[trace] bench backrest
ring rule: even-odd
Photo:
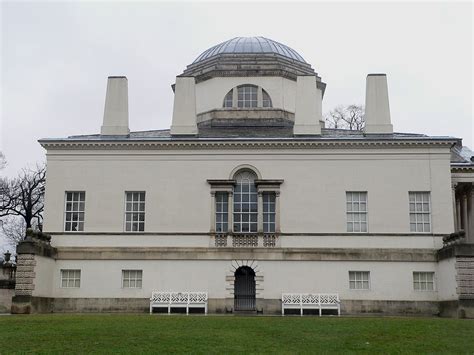
[[[188,303],[192,304],[197,303],[203,303],[207,302],[208,298],[207,292],[163,292],[153,291],[150,300],[153,303],[173,304],[176,303]]]
[[[289,305],[293,304],[297,305],[302,304],[336,304],[340,302],[338,294],[318,293],[287,293],[282,295],[282,303]]]

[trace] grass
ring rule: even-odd
[[[474,320],[430,318],[401,318],[291,317],[197,316],[139,315],[115,315],[111,314],[89,315],[53,315],[0,316],[0,354],[33,352],[38,353],[198,353],[204,354],[255,353],[366,353],[443,353],[474,354]]]

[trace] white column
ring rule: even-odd
[[[214,233],[216,232],[215,228],[216,222],[216,193],[215,191],[211,191],[211,217],[210,224],[211,222],[210,229],[210,233]]]
[[[466,237],[467,241],[471,243],[474,243],[474,183],[472,186],[471,184],[471,189],[469,195],[469,203],[468,216],[469,236]]]
[[[233,192],[228,192],[228,232],[231,233],[233,232]]]
[[[280,233],[281,232],[280,221],[280,193],[281,192],[277,191],[275,193],[275,231],[276,233]]]
[[[462,228],[461,218],[462,216],[461,203],[461,199],[458,195],[458,198],[456,198],[456,215],[457,221],[456,219],[457,227],[457,231],[461,230]]]
[[[258,218],[257,223],[258,221],[257,228],[258,233],[263,233],[263,192],[259,191],[258,192]]]
[[[452,184],[452,193],[453,209],[453,213],[454,221],[453,219],[454,227],[454,232],[458,232],[459,231],[459,227],[457,223],[456,198],[456,188],[457,184]]]
[[[468,238],[469,234],[469,228],[468,209],[468,197],[467,192],[464,192],[462,196],[463,201],[463,225],[465,233],[466,239]]]

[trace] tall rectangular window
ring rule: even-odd
[[[346,192],[347,221],[347,232],[367,232],[367,192]]]
[[[61,270],[61,287],[64,288],[80,288],[81,270],[63,269],[61,269]]]
[[[225,192],[216,192],[215,198],[216,208],[216,224],[215,228],[217,233],[224,233],[228,232],[228,194]]]
[[[262,194],[263,200],[263,229],[264,233],[275,233],[275,200],[276,202],[275,193],[267,192]]]
[[[413,232],[426,233],[431,232],[431,215],[430,196],[430,192],[409,192],[409,202],[410,224],[410,231]]]
[[[349,287],[350,289],[359,290],[368,290],[369,288],[369,284],[370,272],[366,271],[349,271]]]
[[[122,270],[122,288],[141,288],[142,286],[142,270]]]
[[[256,175],[248,171],[243,171],[235,176],[236,183],[233,195],[234,199],[233,204],[233,212],[234,232],[239,233],[256,233],[258,228],[258,198],[257,189],[255,183]]]
[[[417,291],[434,291],[434,272],[413,272],[413,282],[414,290]]]
[[[85,191],[78,191],[70,192],[66,192],[65,211],[65,223],[64,230],[69,232],[72,231],[84,231],[84,222],[85,200]]]
[[[126,192],[125,222],[125,231],[130,232],[143,232],[145,223],[145,192]]]
[[[243,108],[250,108],[257,107],[258,102],[257,101],[257,87],[248,85],[244,86],[238,87],[238,107]]]

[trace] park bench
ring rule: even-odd
[[[170,314],[172,308],[186,308],[186,314],[189,314],[189,308],[203,308],[206,315],[207,313],[208,301],[208,297],[207,292],[163,292],[153,291],[150,300],[150,314],[153,313],[153,308],[167,308],[168,314]]]
[[[321,316],[323,310],[337,310],[337,314],[340,315],[340,300],[338,294],[331,294],[323,293],[319,294],[303,293],[283,293],[282,296],[282,315],[285,315],[285,309],[297,309],[300,311],[300,315],[303,315],[305,309],[314,309],[319,311],[319,316]]]

